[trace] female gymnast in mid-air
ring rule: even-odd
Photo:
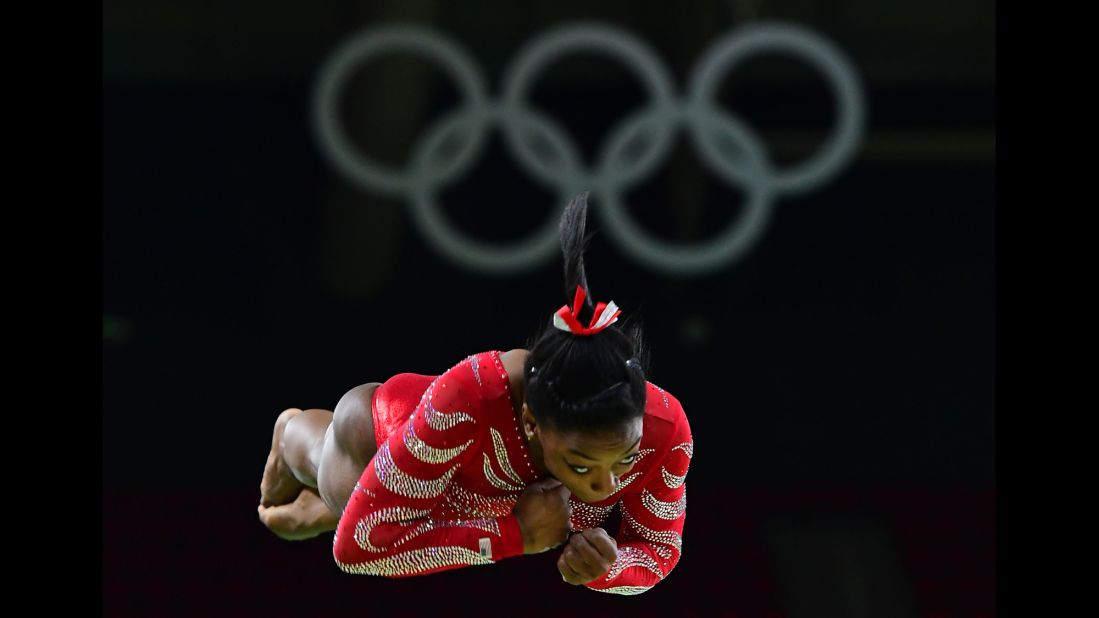
[[[559,227],[564,258],[566,299],[574,291],[573,304],[558,309],[529,348],[471,354],[439,376],[399,373],[383,383],[367,383],[349,390],[332,410],[290,408],[275,421],[271,451],[261,480],[260,520],[278,536],[293,541],[335,530],[333,554],[337,565],[346,572],[394,577],[421,575],[545,551],[564,545],[556,564],[564,581],[607,593],[640,594],[668,576],[681,557],[686,498],[685,479],[693,452],[692,433],[680,402],[670,393],[646,380],[641,327],[615,324],[621,312],[613,302],[592,305],[583,262],[587,200],[584,194],[568,204]],[[613,538],[601,525],[616,506],[621,508],[621,525]]]

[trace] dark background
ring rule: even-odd
[[[103,201],[104,609],[108,615],[312,615],[380,611],[635,613],[759,616],[995,616],[995,15],[993,2],[882,6],[869,0],[687,3],[487,2],[173,3],[106,1],[103,25]],[[730,265],[705,275],[669,275],[632,260],[601,229],[593,198],[588,272],[593,294],[643,318],[653,355],[650,379],[679,397],[690,419],[696,443],[683,559],[666,581],[637,599],[602,595],[562,584],[548,555],[399,582],[343,575],[330,560],[330,536],[295,544],[276,540],[253,515],[273,420],[284,407],[331,407],[348,388],[405,371],[437,375],[471,352],[521,347],[566,300],[559,258],[521,274],[495,275],[470,271],[431,248],[402,199],[367,194],[333,169],[312,133],[310,103],[319,67],[338,44],[362,28],[400,22],[433,27],[472,53],[495,97],[503,69],[531,36],[584,19],[612,24],[644,40],[668,66],[679,90],[706,47],[737,26],[763,20],[791,21],[829,39],[853,61],[866,92],[867,128],[857,155],[831,181],[804,195],[779,197],[758,244]],[[417,136],[460,99],[447,76],[421,57],[393,54],[364,65],[346,91],[341,111],[357,148],[378,160],[402,167]],[[758,132],[778,166],[805,160],[831,129],[836,107],[819,72],[789,56],[762,55],[745,62],[723,80],[719,100]],[[497,131],[481,161],[439,193],[451,224],[473,238],[502,242],[533,231],[560,203],[507,155]],[[672,156],[625,197],[646,230],[668,241],[705,240],[736,218],[744,193],[704,170],[691,142],[681,138]],[[634,74],[606,56],[576,53],[551,65],[536,82],[531,101],[567,128],[589,164],[615,121],[647,100]]]

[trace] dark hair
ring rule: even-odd
[[[529,354],[524,365],[525,395],[535,420],[563,432],[607,429],[643,416],[646,396],[646,374],[648,367],[648,351],[643,342],[641,325],[634,314],[626,314],[613,324],[591,336],[579,336],[555,327],[549,314],[542,330],[528,341]],[[590,237],[585,237],[587,210],[587,192],[573,199],[565,209],[560,225],[560,240],[564,258],[565,290],[566,305],[572,306],[577,286],[583,287],[587,295],[578,316],[581,324],[588,325],[595,310],[592,292],[585,272],[583,255]]]

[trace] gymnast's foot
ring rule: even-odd
[[[307,539],[338,528],[339,516],[333,513],[320,497],[315,488],[304,487],[291,503],[272,506],[259,505],[258,512],[260,520],[274,533],[282,539],[294,541]]]
[[[280,414],[274,426],[271,451],[267,460],[260,485],[261,497],[260,507],[267,507],[288,504],[292,502],[301,492],[305,485],[296,478],[283,456],[283,436],[287,423],[295,416],[301,413],[302,409],[290,408]]]

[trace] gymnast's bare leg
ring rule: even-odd
[[[374,390],[381,383],[367,383],[352,389],[341,398],[334,410],[289,408],[281,413],[275,423],[271,448],[260,485],[261,499],[258,509],[259,519],[276,535],[287,540],[303,540],[336,529],[340,516],[358,480],[377,450],[374,434],[371,403]]]

